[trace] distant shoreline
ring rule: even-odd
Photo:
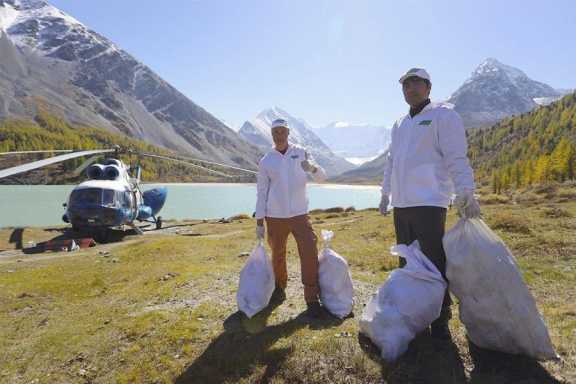
[[[203,182],[198,183],[192,182],[146,182],[140,184],[143,186],[156,186],[160,185],[173,186],[184,185],[207,186],[255,186],[257,183],[243,183]],[[333,189],[365,189],[380,188],[380,185],[376,184],[352,184],[330,183],[308,183],[308,186],[332,188]],[[31,187],[38,186],[48,187],[53,186],[77,186],[79,183],[73,184],[0,184],[0,188],[4,187],[23,186]]]

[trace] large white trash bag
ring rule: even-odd
[[[319,257],[319,275],[320,297],[323,306],[331,313],[335,316],[341,319],[349,315],[352,311],[354,302],[353,297],[353,286],[348,264],[346,260],[331,249],[330,248],[330,242],[334,235],[332,231],[322,230],[322,237],[324,241],[324,248]]]
[[[557,359],[545,324],[538,310],[534,299],[524,282],[511,253],[501,239],[480,219],[462,219],[444,236],[443,243],[447,258],[447,278],[450,283],[450,290],[459,299],[460,318],[466,328],[470,340],[479,347],[514,354],[523,354],[540,360]]]
[[[271,262],[261,241],[252,252],[247,261],[240,274],[239,287],[237,294],[237,302],[239,310],[243,312],[250,318],[267,306],[273,293],[275,286],[275,279]]]
[[[364,309],[360,322],[360,330],[370,338],[381,350],[381,357],[388,361],[393,361],[406,351],[411,340],[439,317],[446,288],[446,283],[441,274],[432,262],[421,252],[418,242],[416,241],[409,246],[403,245],[394,246],[391,250],[393,255],[403,257],[407,263],[405,267],[394,270]]]

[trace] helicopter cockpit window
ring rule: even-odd
[[[79,189],[81,190],[76,190],[72,192],[70,199],[70,205],[93,204],[100,204],[101,196],[101,189]]]
[[[77,205],[100,205],[108,207],[114,207],[116,204],[115,191],[106,189],[94,188],[90,188],[86,189],[82,189],[73,191],[70,198],[70,203],[72,206]]]
[[[113,190],[103,189],[102,192],[102,205],[104,206],[108,206],[110,207],[115,206],[115,191]]]

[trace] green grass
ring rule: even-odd
[[[299,275],[299,264],[294,240],[289,241],[289,275],[288,300],[280,307],[261,313],[249,320],[236,316],[235,296],[239,272],[246,260],[241,254],[254,248],[254,220],[242,217],[228,224],[200,223],[182,229],[180,234],[149,235],[113,245],[47,258],[42,255],[22,255],[0,262],[0,382],[13,383],[196,383],[380,383],[432,382],[437,383],[539,383],[576,382],[576,218],[576,202],[552,202],[533,204],[498,204],[505,199],[491,197],[491,203],[483,206],[485,219],[506,242],[512,251],[549,327],[553,342],[564,363],[538,363],[522,358],[479,356],[469,349],[464,330],[456,315],[451,321],[454,343],[439,346],[426,337],[417,338],[397,364],[383,364],[374,348],[358,335],[358,321],[363,305],[396,265],[397,259],[388,253],[395,240],[391,216],[384,218],[373,210],[353,212],[317,212],[311,217],[316,231],[327,229],[336,232],[332,247],[348,260],[356,287],[355,318],[325,323],[308,323],[299,315],[305,309]],[[24,242],[48,235],[38,230],[25,229]],[[11,231],[3,230],[0,234],[0,244],[6,249],[14,245],[8,241]],[[448,227],[457,220],[451,210]],[[105,248],[110,255],[99,254]]]

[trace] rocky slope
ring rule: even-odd
[[[145,65],[96,32],[91,30],[75,19],[42,0],[0,0],[0,119],[33,117],[38,108],[44,108],[63,117],[72,123],[100,127],[194,156],[246,166],[254,167],[260,155],[257,148],[242,140],[237,134],[208,112],[193,102],[161,78]]]

